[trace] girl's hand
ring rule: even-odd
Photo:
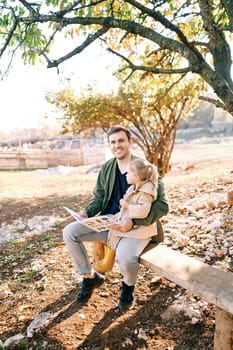
[[[128,209],[129,204],[128,203],[128,202],[123,199],[121,199],[120,202],[120,207],[123,209]]]
[[[110,229],[118,230],[119,231],[123,232],[127,232],[132,229],[133,225],[132,221],[130,220],[126,220],[128,221],[118,222],[114,223],[110,225]]]

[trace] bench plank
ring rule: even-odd
[[[193,293],[202,297],[207,301],[228,312],[233,314],[233,274],[229,272],[225,272],[204,263],[192,257],[187,256],[160,244],[161,245],[149,245],[147,249],[140,257],[140,263],[150,268],[158,274],[159,276],[164,277],[182,287],[193,292]]]

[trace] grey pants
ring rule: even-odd
[[[63,233],[64,241],[72,257],[75,267],[80,276],[91,273],[92,267],[85,247],[83,242],[91,242],[98,241],[107,242],[108,231],[97,232],[92,230],[77,222],[74,222],[67,225],[64,229]],[[137,281],[138,271],[138,258],[142,252],[149,242],[151,238],[143,239],[128,238],[123,237],[120,241],[117,247],[116,252],[116,261],[119,267],[120,272],[123,276],[123,280],[128,286],[135,285]]]

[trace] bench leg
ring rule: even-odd
[[[233,350],[233,315],[217,307],[216,308],[216,322],[215,326],[214,345],[214,350]]]

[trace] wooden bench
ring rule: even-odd
[[[208,302],[215,305],[216,309],[215,314],[215,325],[214,346],[214,350],[233,350],[233,274],[226,272],[220,270],[174,250],[167,247],[161,244],[158,245],[150,244],[143,253],[140,258],[140,263],[145,266],[156,272],[160,277],[164,277],[182,287],[205,299]]]

